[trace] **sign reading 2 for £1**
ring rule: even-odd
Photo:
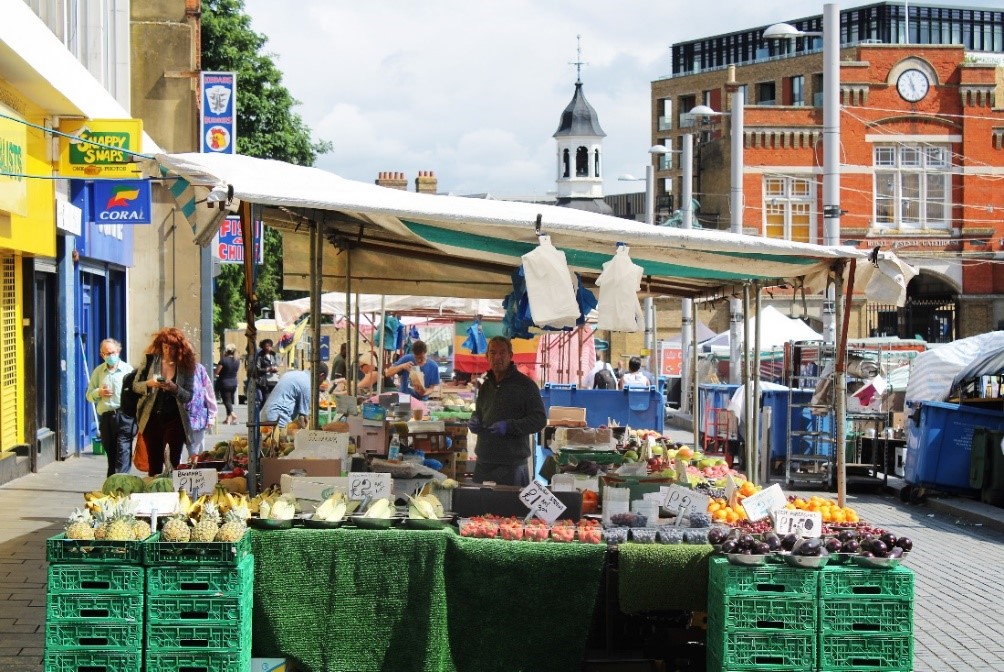
[[[142,120],[126,119],[122,120],[87,120],[63,121],[58,129],[69,136],[60,138],[60,151],[59,172],[61,177],[82,179],[91,178],[119,178],[138,177],[140,173],[139,166],[132,158],[141,151],[142,131]]]

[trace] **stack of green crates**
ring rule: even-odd
[[[142,669],[145,570],[141,563],[141,542],[89,541],[70,540],[61,534],[47,540],[48,577],[44,668],[46,672],[76,672],[80,670],[138,672]]]
[[[863,671],[899,672],[913,670],[913,610],[914,576],[911,570],[903,566],[886,569],[871,569],[848,565],[829,566],[820,571],[819,592],[819,669],[824,672]]]
[[[708,593],[707,666],[708,671],[782,670],[811,672],[816,669],[817,650],[816,611],[818,581],[816,572],[773,563],[752,567],[732,565],[723,557],[715,557],[710,560]]]
[[[145,643],[147,672],[174,672],[178,670],[193,672],[242,672],[250,667],[254,559],[250,552],[250,534],[246,533],[237,544],[223,542],[180,544],[161,542],[156,536],[144,546],[144,561],[147,566]]]

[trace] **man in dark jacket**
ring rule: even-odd
[[[490,339],[486,355],[490,368],[478,393],[475,410],[468,425],[470,430],[478,436],[476,451],[477,457],[473,480],[477,482],[491,481],[501,485],[526,486],[530,481],[528,459],[533,453],[535,442],[533,436],[546,426],[547,419],[539,388],[533,380],[518,371],[512,361],[513,350],[509,340],[499,335]]]

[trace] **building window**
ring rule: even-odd
[[[798,75],[790,78],[791,96],[790,102],[789,104],[793,106],[801,106],[805,104],[804,92],[805,86],[804,75]]]
[[[661,109],[661,113],[658,119],[658,127],[660,131],[667,131],[673,129],[672,107],[672,99],[666,98],[659,100],[659,105]]]
[[[581,146],[576,149],[575,170],[576,177],[589,177],[589,172],[588,166],[589,160],[589,155],[588,150],[585,146]]]
[[[815,191],[812,179],[783,176],[769,176],[764,178],[764,232],[766,237],[802,242],[814,242],[815,237],[811,226]]]
[[[951,174],[950,147],[927,144],[875,145],[874,150],[875,184],[874,193],[874,221],[876,226],[904,231],[925,229],[946,230],[950,228],[951,196]]]
[[[757,96],[756,105],[776,105],[776,89],[775,82],[769,81],[756,84]]]
[[[813,93],[813,107],[823,107],[823,77],[822,73],[814,73],[811,77],[811,85]]]

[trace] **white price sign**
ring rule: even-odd
[[[352,500],[360,500],[370,497],[374,499],[392,497],[392,479],[390,473],[362,472],[350,472],[348,476],[348,497]]]
[[[787,504],[787,500],[783,492],[777,483],[766,488],[755,494],[745,498],[742,502],[743,507],[749,520],[754,522],[765,518],[778,508],[782,508]]]
[[[172,479],[174,490],[184,489],[193,499],[203,494],[212,494],[218,479],[218,475],[216,469],[185,469],[172,471]]]
[[[739,489],[739,485],[731,474],[727,474],[726,479],[725,494],[725,498],[729,505],[734,508],[736,504],[735,498]]]
[[[136,504],[135,514],[139,516],[163,516],[173,514],[178,510],[179,500],[177,493],[134,493],[130,495],[130,500]]]
[[[567,508],[547,487],[535,481],[533,481],[519,493],[519,498],[527,507],[532,515],[544,521],[549,524],[554,522]]]
[[[822,524],[821,513],[817,511],[791,510],[782,508],[777,510],[772,514],[774,518],[774,529],[779,535],[795,534],[801,537],[820,537]]]
[[[706,512],[710,499],[707,495],[675,484],[666,488],[662,506],[671,513],[679,514],[684,508],[688,515],[695,512],[702,513]]]

